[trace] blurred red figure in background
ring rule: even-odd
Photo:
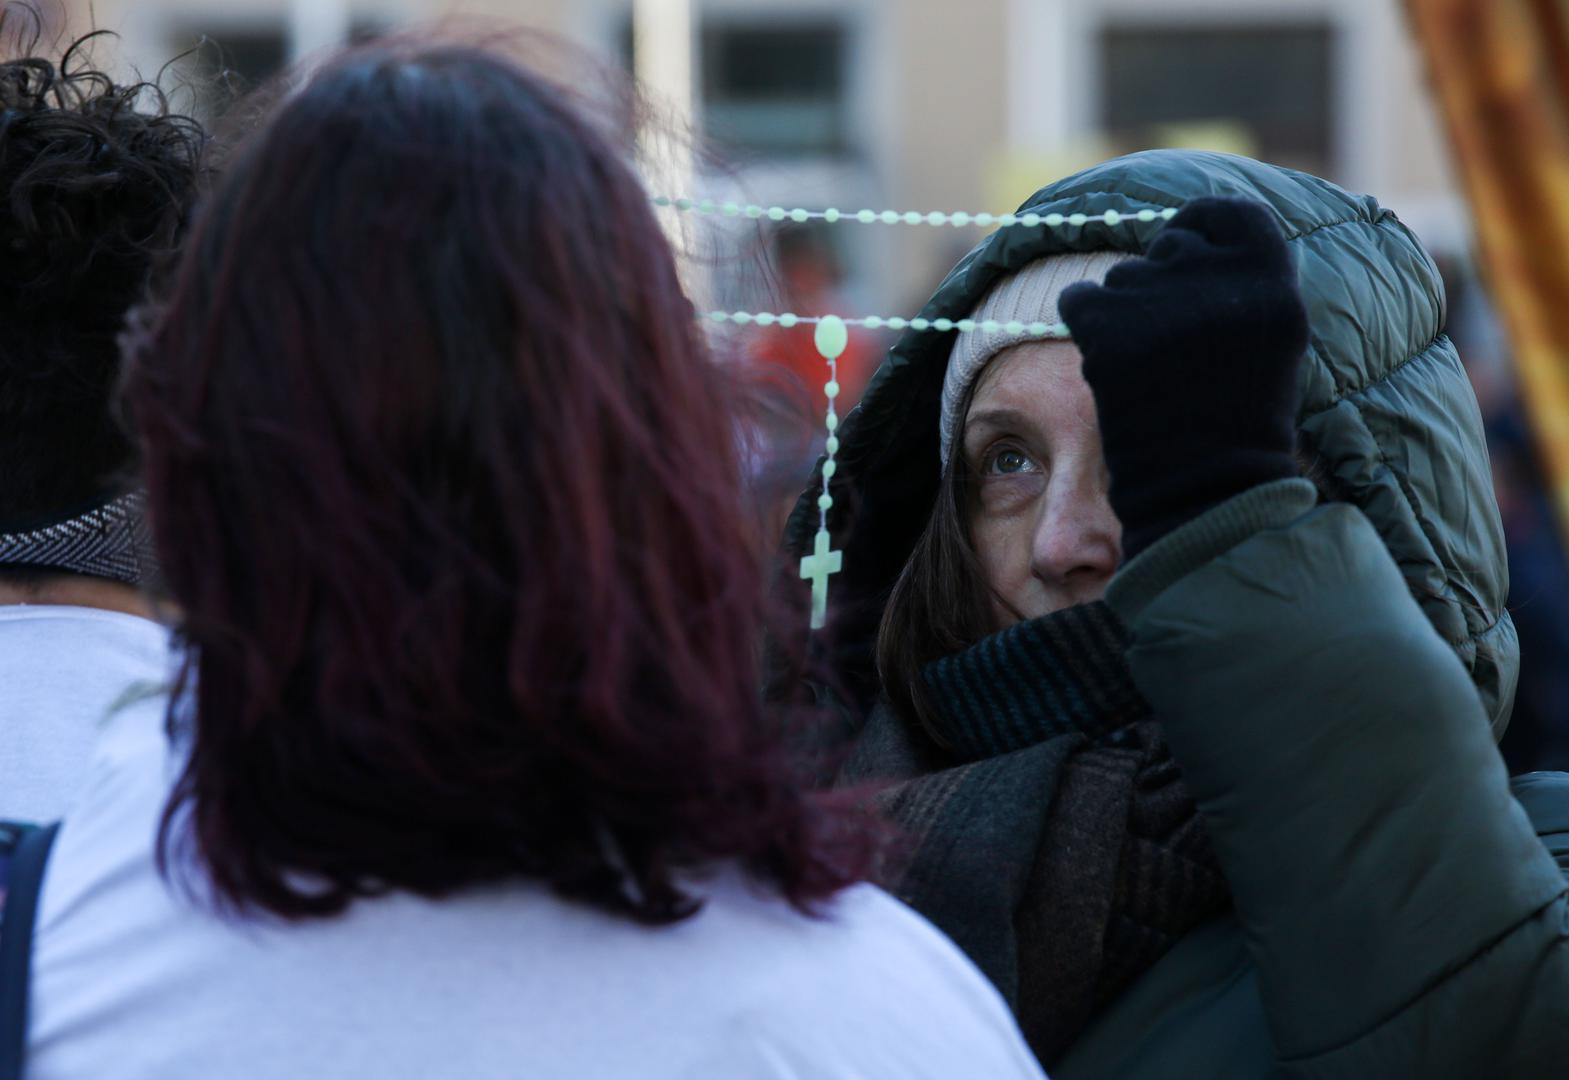
[[[839,290],[843,281],[843,270],[826,235],[810,228],[781,229],[773,240],[782,309],[804,316],[846,313]],[[757,331],[750,354],[755,360],[784,367],[806,387],[816,404],[821,404],[821,388],[827,378],[828,366],[815,347],[811,325],[799,325],[790,328],[770,327]],[[851,329],[848,347],[838,360],[838,380],[842,388],[838,403],[842,411],[855,406],[883,352],[882,336],[874,331]]]

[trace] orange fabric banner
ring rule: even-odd
[[[1564,0],[1405,0],[1408,19],[1423,53],[1430,82],[1438,100],[1454,158],[1474,216],[1482,270],[1511,341],[1523,397],[1537,440],[1563,537],[1569,537],[1569,23]]]

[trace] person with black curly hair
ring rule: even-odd
[[[131,480],[134,448],[110,409],[119,374],[118,337],[129,309],[143,297],[154,268],[178,241],[198,184],[205,135],[195,120],[174,113],[156,84],[118,82],[92,65],[86,52],[98,33],[72,42],[57,62],[38,55],[39,21],[25,7],[0,6],[0,60],[0,687],[0,817],[38,820],[58,816],[75,791],[97,721],[130,684],[164,677],[168,641],[145,596],[151,575],[140,497]]]

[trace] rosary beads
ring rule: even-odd
[[[820,471],[821,489],[817,499],[818,523],[811,552],[800,559],[799,577],[811,583],[811,629],[826,626],[829,577],[843,569],[843,550],[833,550],[827,519],[834,502],[830,485],[838,469],[838,360],[848,345],[848,327],[902,331],[1006,333],[1059,341],[1070,337],[1066,324],[1056,323],[937,318],[808,316],[786,313],[713,311],[701,315],[710,322],[789,328],[801,325],[814,325],[814,344],[828,366],[825,451]],[[653,204],[691,213],[776,222],[808,222],[950,226],[1079,228],[1093,223],[1113,226],[1171,220],[1179,211],[1173,207],[1108,210],[1096,214],[1023,211],[1009,214],[875,210],[844,211],[834,208],[815,210],[656,196]]]

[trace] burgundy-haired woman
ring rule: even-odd
[[[760,572],[749,556],[726,404],[644,191],[613,148],[552,87],[500,57],[464,47],[376,45],[337,58],[289,96],[239,152],[199,217],[160,313],[135,340],[127,386],[164,575],[183,613],[181,662],[173,690],[123,707],[106,725],[86,800],[65,823],[46,882],[36,942],[30,1077],[413,1077],[1035,1076],[1039,1073],[997,994],[931,926],[859,880],[872,846],[844,809],[809,792],[757,693]]]

